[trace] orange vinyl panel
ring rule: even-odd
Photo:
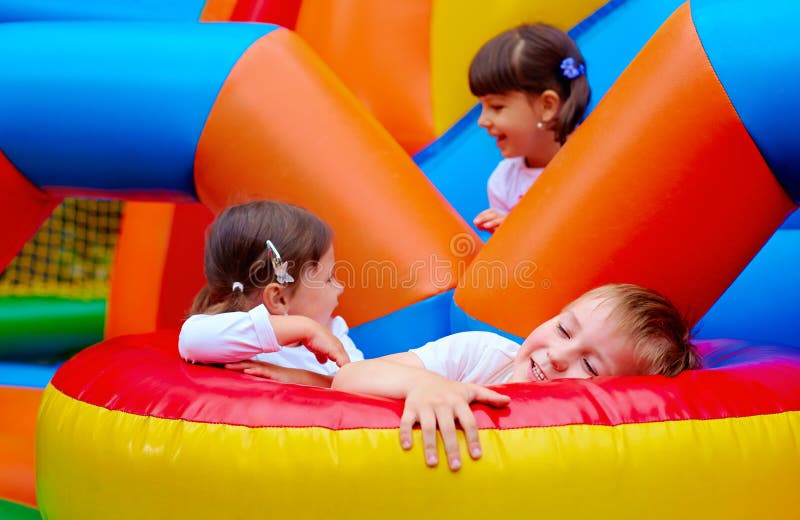
[[[237,0],[207,0],[207,1],[200,16],[200,21],[212,22],[217,21],[229,21],[237,3]]]
[[[348,288],[341,299],[340,312],[355,326],[454,287],[458,273],[472,257],[480,241],[400,147],[311,50],[294,33],[281,28],[256,41],[233,68],[212,109],[198,147],[195,164],[195,179],[199,198],[215,211],[231,204],[263,197],[297,203],[318,214],[331,225],[336,234],[337,274]]]
[[[125,205],[111,273],[111,286],[107,307],[105,331],[105,337],[109,338],[124,334],[150,332],[156,330],[158,322],[158,311],[167,252],[172,228],[175,205],[170,203],[129,202]]]
[[[35,431],[37,414],[42,395],[42,390],[34,389],[0,386],[0,498],[10,500],[33,507],[37,506],[35,490]]]
[[[303,0],[295,30],[319,55],[409,153],[417,152],[434,139],[430,61],[431,0],[404,0],[400,2],[377,2],[373,0]]]
[[[594,286],[615,281],[638,283],[662,291],[695,321],[714,303],[795,206],[769,171],[714,74],[693,27],[688,6],[684,5],[666,22],[565,146],[498,232],[491,238],[467,273],[468,281],[477,275],[477,265],[500,261],[509,272],[527,265],[523,284],[513,282],[504,290],[487,278],[455,292],[456,303],[469,315],[519,335],[526,335],[534,326],[556,314],[567,302]]]

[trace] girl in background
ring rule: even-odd
[[[490,208],[475,216],[474,223],[479,229],[494,231],[502,224],[511,210],[528,190],[582,119],[590,99],[590,89],[586,75],[586,63],[575,42],[561,30],[546,24],[525,24],[502,33],[484,44],[472,61],[469,72],[470,91],[479,99],[482,109],[478,123],[493,137],[504,158],[490,176],[487,187]]]

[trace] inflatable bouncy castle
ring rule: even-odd
[[[17,386],[0,386],[4,416],[20,418],[0,436],[0,493],[10,514],[61,518],[219,518],[272,515],[347,517],[583,515],[635,517],[791,517],[800,507],[800,338],[797,334],[800,236],[794,211],[800,198],[800,166],[790,127],[800,107],[790,94],[800,78],[791,65],[800,45],[792,31],[800,9],[788,1],[570,2],[553,12],[520,4],[490,17],[481,3],[440,0],[396,3],[389,19],[360,2],[185,2],[162,6],[155,2],[124,2],[112,9],[101,1],[56,8],[21,1],[2,8],[0,79],[0,215],[8,223],[0,254],[4,266],[65,195],[127,200],[114,265],[105,340],[80,352],[60,367],[42,393]],[[697,322],[705,368],[675,377],[614,377],[504,386],[513,401],[507,409],[475,408],[485,454],[456,472],[424,466],[419,449],[401,451],[397,433],[402,402],[260,380],[243,374],[181,361],[176,348],[178,322],[197,288],[203,226],[225,205],[260,197],[305,205],[332,225],[345,289],[339,311],[353,327],[352,337],[369,357],[403,350],[455,331],[485,328],[520,337],[586,289],[611,281],[635,282],[664,292]],[[467,224],[482,206],[485,179],[499,156],[469,110],[465,66],[482,41],[522,19],[549,21],[571,29],[589,64],[596,106],[497,233],[483,236]],[[41,398],[35,437],[35,498],[24,480],[32,477],[33,409]]]

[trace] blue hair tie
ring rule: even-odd
[[[563,59],[560,65],[560,67],[564,76],[570,79],[574,79],[585,73],[585,66],[581,64],[576,65],[575,59],[572,57],[568,57]]]

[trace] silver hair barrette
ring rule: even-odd
[[[268,254],[278,283],[286,285],[285,284],[291,283],[295,281],[293,277],[288,272],[288,264],[282,260],[280,255],[277,249],[271,241],[272,240],[266,240],[266,246],[268,249]]]
[[[237,281],[232,283],[232,292],[236,292],[237,290],[243,293],[244,291],[244,287],[242,283]]]

